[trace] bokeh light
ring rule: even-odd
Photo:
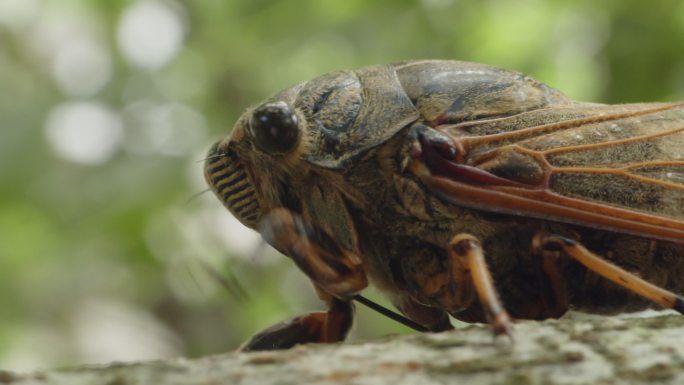
[[[127,127],[125,147],[129,151],[142,154],[159,154],[171,156],[187,156],[198,147],[203,144],[207,134],[205,124],[204,117],[192,108],[186,105],[178,103],[171,103],[157,104],[153,102],[140,101],[127,106],[123,112]]]
[[[41,6],[41,0],[5,0],[0,3],[0,23],[14,30],[19,30],[23,27],[31,22],[35,18],[39,11]]]
[[[131,64],[150,69],[156,69],[168,62],[181,48],[185,29],[180,13],[179,15],[180,6],[172,7],[170,2],[146,0],[133,3],[123,12],[117,34],[118,42],[123,54]]]
[[[90,96],[95,94],[105,86],[111,77],[112,66],[110,54],[103,45],[90,39],[84,38],[72,40],[57,53],[52,68],[52,75],[59,88],[65,95],[74,96]]]
[[[112,109],[98,103],[90,102],[68,102],[54,107],[48,116],[46,123],[46,135],[50,144],[58,155],[68,160],[86,164],[102,164],[108,161],[118,149],[122,141],[123,135],[121,122],[119,117]]]

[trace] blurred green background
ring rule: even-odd
[[[205,188],[200,160],[213,141],[227,134],[240,111],[284,87],[329,71],[416,58],[443,58],[482,62],[525,72],[580,100],[612,103],[684,99],[684,2],[626,0],[594,1],[491,0],[487,1],[429,0],[416,1],[320,0],[288,1],[246,0],[166,1],[148,0],[0,0],[0,368],[18,370],[132,359],[204,355],[231,350],[255,331],[295,314],[321,308],[304,277],[286,259],[266,249],[253,255],[259,239],[235,221],[210,193],[191,198]],[[409,331],[361,308],[352,339],[365,339]],[[230,294],[202,270],[200,260],[239,278],[250,297],[244,301]]]

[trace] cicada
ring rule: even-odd
[[[430,60],[405,62],[332,73],[289,87],[242,114],[229,135],[211,147],[205,165],[205,177],[214,193],[239,221],[260,233],[266,241],[289,258],[308,276],[327,310],[295,317],[260,332],[244,345],[244,350],[281,349],[302,343],[343,341],[352,325],[355,301],[370,283],[379,289],[403,316],[396,316],[419,330],[438,332],[452,328],[448,315],[465,322],[488,322],[496,335],[510,334],[511,319],[539,320],[560,317],[569,310],[606,314],[634,311],[657,306],[684,312],[684,247],[684,103],[654,103],[611,105],[575,102],[553,88],[521,74],[475,63]]]

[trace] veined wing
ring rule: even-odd
[[[478,209],[548,219],[675,241],[684,243],[684,104],[638,104],[613,106],[586,104],[528,112],[505,118],[438,127],[452,136],[464,148],[465,154],[458,162],[460,166],[474,167],[492,177],[486,185],[463,178],[454,178],[447,175],[431,175],[422,177],[425,183],[444,198],[457,204]],[[499,183],[504,180],[512,183]]]

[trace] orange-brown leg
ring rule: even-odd
[[[312,281],[318,288],[338,298],[348,299],[366,287],[368,283],[361,260],[357,255],[340,247],[331,236],[318,229],[314,228],[304,221],[300,216],[285,209],[275,209],[262,221],[260,232],[266,241],[284,254],[291,258],[297,265]]]
[[[542,313],[540,318],[559,318],[566,313],[569,308],[569,304],[567,284],[559,266],[562,261],[560,252],[551,250],[541,250],[533,248],[534,252],[539,258],[540,287],[550,289],[550,293],[544,293],[543,299],[544,303]]]
[[[573,240],[557,235],[552,235],[541,233],[535,236],[533,240],[533,248],[537,250],[555,250],[560,251],[576,260],[593,272],[616,283],[641,296],[665,307],[673,309],[684,314],[684,298],[672,292],[656,286],[633,274],[615,265],[592,253],[579,243]]]
[[[314,312],[304,315],[295,317],[278,323],[258,333],[252,337],[240,347],[239,351],[252,351],[288,349],[298,344],[311,343],[331,343],[343,341],[346,337],[353,323],[354,307],[352,301],[343,301],[317,290],[319,297],[325,301],[328,307],[327,312]]]
[[[481,244],[475,237],[469,234],[457,234],[450,242],[448,248],[450,268],[453,282],[463,288],[472,285],[482,306],[488,320],[491,324],[495,335],[506,335],[511,336],[510,318],[501,304],[484,256]]]
[[[351,300],[356,294],[367,286],[367,279],[359,258],[354,254],[339,247],[330,236],[309,226],[301,217],[284,209],[278,209],[270,213],[262,224],[261,233],[266,241],[292,259],[297,265],[313,282],[319,297],[325,302],[328,308],[327,312],[315,312],[300,316],[281,322],[266,329],[253,337],[240,348],[244,351],[286,349],[298,344],[309,343],[328,343],[344,340],[352,325],[354,310]]]

